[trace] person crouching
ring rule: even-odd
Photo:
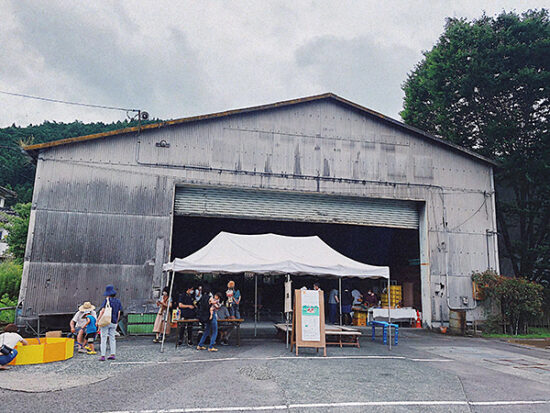
[[[4,328],[4,333],[0,334],[0,370],[8,370],[11,368],[5,366],[17,357],[18,352],[15,348],[20,341],[25,347],[29,343],[19,335],[17,326],[14,324],[9,324]]]

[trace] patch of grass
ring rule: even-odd
[[[15,316],[15,310],[4,310],[0,312],[0,323],[5,324],[14,322]],[[17,300],[9,298],[8,294],[4,294],[0,299],[0,308],[5,307],[13,307],[17,305]]]
[[[529,329],[530,333],[528,334],[521,334],[517,335],[507,334],[497,334],[491,333],[483,334],[483,337],[488,338],[524,338],[528,339],[545,338],[550,338],[550,328],[538,328],[534,327]]]

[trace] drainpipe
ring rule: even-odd
[[[493,236],[493,247],[495,270],[498,275],[500,272],[499,263],[498,240],[498,234],[496,214],[496,192],[494,182],[494,175],[493,168],[491,168],[490,171],[491,196],[492,218],[492,225],[493,229],[491,232]]]

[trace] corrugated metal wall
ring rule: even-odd
[[[198,122],[141,133],[52,148],[40,153],[31,220],[36,219],[30,235],[21,291],[25,304],[24,312],[29,314],[53,310],[64,311],[74,309],[77,303],[90,299],[95,301],[106,283],[111,281],[125,292],[124,300],[136,307],[153,302],[151,288],[157,286],[162,275],[158,257],[169,258],[174,187],[187,185],[297,192],[338,196],[422,201],[427,250],[422,268],[422,286],[427,320],[447,317],[446,292],[450,295],[451,305],[461,306],[461,296],[471,296],[470,273],[498,265],[494,236],[486,233],[495,230],[491,167],[487,164],[329,100],[323,100],[298,105]],[[446,283],[445,274],[450,274],[449,287],[443,295],[436,292],[439,285]],[[162,139],[169,143],[169,148],[156,146]]]
[[[33,231],[31,250],[27,251],[28,271],[33,280],[27,284],[25,295],[25,314],[64,311],[75,308],[86,299],[97,304],[106,284],[113,283],[130,307],[141,307],[144,297],[149,297],[155,281],[153,277],[156,261],[157,239],[170,239],[171,201],[164,195],[171,192],[166,177],[118,172],[82,164],[46,161],[42,165],[33,205],[36,224]],[[162,250],[160,256],[162,260],[168,251]]]

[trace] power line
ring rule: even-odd
[[[118,107],[90,104],[75,102],[61,100],[30,95],[9,92],[0,90],[1,95],[2,94],[20,97],[38,100],[50,102],[79,106],[90,107],[104,109],[125,111],[128,112],[141,112],[137,109],[130,109]]]

